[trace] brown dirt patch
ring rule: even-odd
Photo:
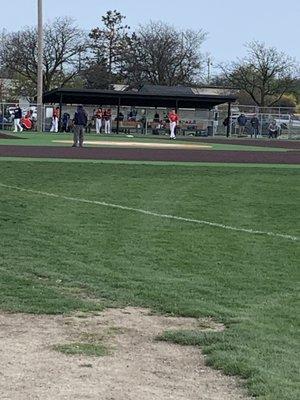
[[[226,144],[241,145],[248,146],[269,147],[277,148],[294,149],[300,149],[300,140],[293,140],[271,139],[263,138],[259,139],[239,138],[241,139],[235,138],[222,138],[214,137],[212,138],[186,138],[186,140],[193,140],[198,139],[200,142],[214,144],[214,143],[221,144]]]
[[[24,146],[2,145],[0,148],[0,157],[19,157],[42,158],[69,159],[104,160],[122,160],[145,161],[194,162],[240,163],[283,164],[300,164],[300,151],[281,152],[247,151],[233,151],[191,150],[169,149],[150,149],[128,148],[115,148],[111,147],[103,148],[96,148],[92,147],[82,148],[60,147],[52,146]]]
[[[109,309],[98,315],[72,316],[38,316],[18,314],[0,314],[0,347],[1,353],[0,396],[2,400],[26,400],[31,399],[54,400],[81,400],[85,399],[100,400],[161,400],[165,399],[182,400],[241,400],[247,398],[244,391],[239,388],[235,379],[226,376],[205,366],[205,359],[198,347],[184,347],[168,343],[155,341],[155,337],[166,330],[181,329],[203,329],[203,320],[167,317],[151,315],[148,310],[132,308],[122,309]],[[106,335],[106,343],[111,349],[111,354],[100,358],[81,356],[67,356],[52,350],[52,346],[77,341],[81,334]],[[223,329],[222,325],[218,325],[209,320],[204,320],[204,324],[210,329],[217,330]],[[115,333],[107,334],[108,330]]]
[[[1,132],[0,133],[0,139],[26,139],[23,137],[19,137],[14,135],[8,134]]]

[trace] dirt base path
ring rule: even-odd
[[[267,138],[256,139],[246,138],[223,138],[218,136],[211,138],[199,138],[199,142],[214,144],[214,143],[223,144],[242,145],[247,146],[270,147],[277,148],[296,149],[300,149],[300,140],[267,139]]]
[[[128,308],[123,310],[109,309],[95,316],[43,316],[0,314],[0,349],[1,353],[0,394],[1,400],[109,400],[238,400],[247,399],[244,391],[238,388],[237,381],[205,366],[205,359],[198,347],[184,347],[168,343],[155,341],[156,336],[171,329],[203,329],[203,322],[208,329],[219,330],[224,328],[208,320],[204,321],[194,319],[166,317],[150,315],[148,310]],[[101,335],[110,350],[110,354],[103,357],[67,356],[52,349],[53,345],[79,341],[82,335]]]
[[[275,152],[253,151],[223,151],[201,150],[159,149],[123,148],[96,148],[94,147],[80,148],[46,146],[24,146],[2,145],[0,148],[0,157],[20,157],[41,158],[74,159],[101,160],[123,160],[146,161],[195,162],[241,163],[284,164],[300,164],[300,151]]]

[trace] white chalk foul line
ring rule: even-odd
[[[240,232],[257,235],[263,235],[275,237],[282,238],[294,241],[298,241],[299,237],[286,234],[270,232],[236,227],[219,223],[196,219],[188,218],[172,215],[167,214],[163,214],[141,209],[110,203],[105,202],[73,197],[66,196],[53,193],[46,192],[23,188],[15,186],[7,185],[0,183],[0,187],[38,195],[50,197],[70,201],[83,203],[97,205],[133,212],[139,213],[151,216],[185,222],[192,223],[214,227],[233,231]]]

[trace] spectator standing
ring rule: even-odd
[[[240,134],[244,134],[246,125],[247,123],[247,119],[245,115],[244,114],[240,114],[240,115],[237,119],[237,120],[239,127],[239,132]]]
[[[143,114],[140,120],[141,132],[141,134],[146,134],[146,127],[147,121],[146,116],[147,115]]]
[[[85,128],[85,132],[87,133],[91,133],[91,130],[93,126],[93,118],[89,119],[88,115],[87,118],[87,123]]]
[[[50,132],[54,132],[57,133],[58,131],[58,125],[60,114],[60,109],[59,107],[55,107],[57,108],[53,109],[52,121],[52,125],[50,131]]]
[[[16,103],[16,108],[14,110],[14,132],[18,132],[18,128],[22,133],[23,129],[20,123],[22,116],[22,111],[19,105],[17,104]]]
[[[250,121],[252,129],[251,132],[251,139],[253,136],[254,135],[256,139],[259,135],[259,120],[257,116],[255,114],[251,119]]]
[[[95,114],[95,118],[96,132],[98,134],[102,133],[102,121],[103,115],[102,108],[98,108]]]
[[[176,139],[176,128],[178,124],[179,120],[179,117],[176,112],[174,108],[168,115],[168,118],[170,122],[170,139]]]
[[[70,114],[68,113],[64,113],[62,117],[62,131],[65,132],[69,132],[70,130]]]
[[[227,134],[227,130],[228,130],[227,128],[230,123],[230,117],[227,116],[223,121],[223,125],[225,128],[225,134]]]
[[[4,125],[2,124],[7,123],[7,119],[3,116],[2,112],[0,110],[0,124]],[[3,127],[2,128],[3,130]]]
[[[110,134],[111,132],[111,109],[106,109],[104,112],[103,116],[105,128],[105,134]]]
[[[76,112],[75,113],[73,121],[74,123],[74,129],[73,146],[71,147],[83,147],[84,133],[84,128],[86,127],[88,118],[87,119],[87,114],[82,105],[79,105]]]
[[[134,117],[133,111],[131,110],[128,115],[127,118],[128,121],[134,121],[135,120]]]
[[[159,122],[160,120],[160,116],[157,110],[156,109],[156,113],[155,111],[153,122]]]
[[[114,120],[117,121],[124,121],[124,113],[123,115],[122,111],[120,111],[117,116],[116,116]],[[131,122],[133,119],[130,119]]]
[[[276,122],[276,120],[272,120],[269,125],[268,128],[269,138],[277,138],[279,129],[279,127]]]

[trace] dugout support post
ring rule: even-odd
[[[226,131],[226,133],[227,139],[230,135],[231,127],[231,102],[228,102],[228,111],[227,115],[228,119],[228,123],[226,129],[227,127]]]
[[[121,99],[122,98],[118,97],[117,113],[117,124],[116,133],[119,134],[119,127],[120,123],[119,118],[120,120],[119,116],[120,112]]]
[[[63,95],[61,94],[60,93],[59,109],[59,124],[58,122],[59,132],[60,132],[62,128],[62,107]]]

